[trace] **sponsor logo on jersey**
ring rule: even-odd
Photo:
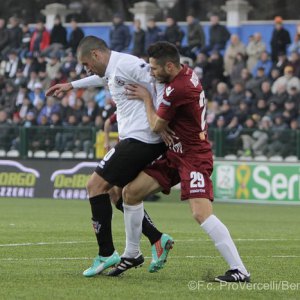
[[[199,83],[199,79],[195,72],[192,72],[192,75],[190,80],[194,86],[195,87],[197,87]]]
[[[167,96],[168,98],[169,96],[172,92],[172,91],[175,89],[170,87],[172,86],[170,86],[166,88],[165,92]]]

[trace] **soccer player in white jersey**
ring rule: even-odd
[[[71,83],[55,85],[47,91],[47,95],[53,94],[58,95],[74,88],[93,86],[102,86],[107,83],[112,97],[116,104],[118,127],[120,142],[105,155],[91,176],[87,184],[87,189],[91,206],[93,225],[99,247],[99,252],[90,268],[84,271],[83,275],[87,277],[95,276],[104,270],[120,262],[120,257],[114,248],[111,229],[112,209],[110,200],[114,202],[119,210],[123,211],[121,189],[130,182],[149,164],[166,151],[165,145],[162,141],[161,136],[151,131],[147,118],[146,111],[142,101],[129,101],[126,96],[125,85],[132,83],[137,83],[147,87],[154,96],[156,90],[147,65],[144,61],[132,55],[111,51],[103,40],[93,36],[87,36],[80,42],[77,53],[79,62],[87,69],[88,73],[97,74]],[[148,238],[152,246],[152,257],[156,258],[162,255],[167,255],[173,240],[169,235],[161,233],[154,225],[147,213],[145,211],[143,222],[143,232]],[[114,186],[118,187],[119,201],[110,198],[110,192]],[[156,271],[153,261],[149,268],[150,273]]]

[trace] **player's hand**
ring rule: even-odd
[[[46,92],[46,96],[50,96],[52,95],[58,97],[60,97],[67,92],[73,89],[73,87],[71,83],[65,83],[63,84],[57,84],[49,88]]]
[[[160,133],[161,136],[163,140],[167,146],[171,146],[175,144],[174,143],[178,138],[175,134],[174,130],[173,132],[167,125],[166,129],[161,132]]]
[[[152,100],[152,98],[150,92],[144,87],[140,85],[129,84],[131,85],[125,85],[125,93],[128,99],[131,100],[144,100],[142,101]]]

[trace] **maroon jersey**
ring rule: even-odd
[[[158,116],[163,119],[169,121],[169,126],[175,133],[179,139],[171,149],[173,152],[192,155],[205,154],[211,155],[211,147],[207,138],[206,105],[205,96],[200,82],[196,74],[191,69],[186,66],[184,66],[177,76],[170,83],[165,85],[165,90],[162,102],[157,111]]]

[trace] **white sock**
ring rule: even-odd
[[[137,256],[140,252],[140,242],[142,231],[142,223],[144,216],[144,208],[143,202],[138,205],[133,206],[131,205],[127,205],[123,203],[124,213],[124,217],[126,237],[126,247],[122,257],[133,258]]]
[[[214,242],[216,247],[229,265],[231,269],[237,269],[245,275],[249,275],[240,257],[236,247],[233,241],[227,228],[215,215],[212,215],[206,219],[200,226],[204,229]]]

